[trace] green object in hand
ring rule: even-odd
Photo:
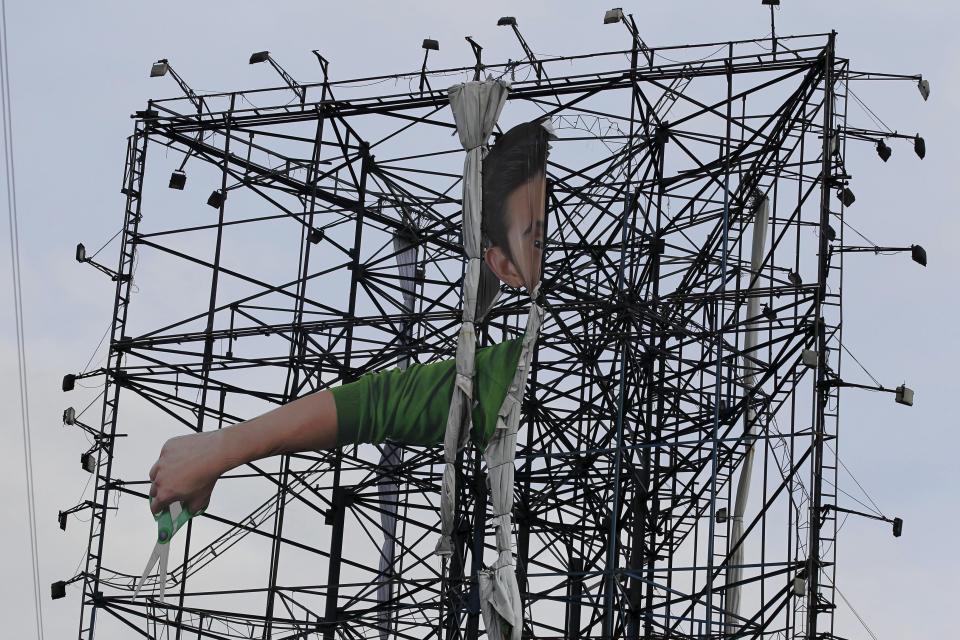
[[[169,508],[162,511],[158,514],[154,514],[154,518],[158,525],[158,534],[157,539],[159,544],[167,544],[172,539],[173,535],[191,519],[196,515],[200,515],[203,511],[201,508],[196,514],[191,512],[184,507],[179,510],[175,520]]]
[[[170,548],[169,544],[175,533],[193,517],[202,513],[203,509],[199,509],[196,513],[192,513],[178,502],[172,502],[168,508],[153,516],[158,525],[157,543],[156,542],[141,576],[135,585],[134,599],[137,597],[153,567],[158,566],[157,582],[159,602],[163,602],[167,577],[167,567]],[[152,505],[153,499],[149,498]]]

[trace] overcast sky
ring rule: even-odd
[[[515,15],[533,50],[558,56],[611,48],[612,31],[602,25],[603,4],[590,2],[411,2],[183,2],[10,2],[7,10],[25,329],[39,524],[40,568],[46,638],[64,638],[77,632],[80,588],[69,590],[66,600],[49,601],[49,583],[72,576],[86,549],[87,525],[72,520],[66,533],[57,529],[56,512],[91,496],[78,457],[87,445],[81,434],[63,428],[60,415],[67,405],[86,406],[100,389],[80,387],[69,396],[60,391],[61,377],[103,357],[97,346],[110,321],[114,285],[72,256],[77,241],[98,248],[120,229],[124,203],[119,191],[131,114],[149,99],[179,95],[170,78],[148,79],[150,63],[165,56],[197,91],[241,90],[278,84],[268,68],[247,65],[250,52],[269,49],[296,78],[309,82],[321,78],[310,50],[322,50],[336,79],[418,69],[424,36],[441,41],[435,65],[454,66],[472,62],[465,34],[483,42],[487,61],[520,56],[512,33],[494,26],[499,15]],[[905,518],[904,537],[893,539],[886,525],[851,518],[839,541],[838,586],[879,638],[950,637],[960,569],[954,544],[958,523],[957,472],[960,340],[956,330],[958,303],[957,221],[960,78],[959,11],[953,2],[874,0],[784,0],[776,28],[783,35],[838,30],[838,51],[854,69],[925,75],[933,90],[926,104],[911,83],[888,83],[863,89],[869,106],[892,128],[926,137],[928,153],[922,164],[905,145],[896,145],[891,161],[883,165],[869,148],[848,159],[858,200],[847,220],[878,245],[925,245],[931,265],[925,270],[902,256],[856,255],[846,260],[844,338],[854,355],[886,386],[905,382],[917,392],[913,409],[894,405],[890,396],[850,390],[843,395],[841,458],[885,513]],[[0,287],[0,393],[4,463],[0,468],[0,505],[3,511],[0,605],[6,637],[27,638],[34,634],[17,385],[8,230],[4,221]],[[769,33],[769,14],[758,0],[612,3],[634,14],[642,35],[651,46],[758,37]],[[870,637],[842,602],[837,613],[837,634],[854,639]],[[148,520],[132,554],[145,557],[151,544]],[[864,112],[851,103],[850,125],[872,127]],[[105,250],[107,264],[116,264],[116,242]],[[845,379],[862,375],[847,359]]]

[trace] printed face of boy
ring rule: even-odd
[[[505,213],[508,243],[512,260],[500,246],[493,246],[487,249],[485,259],[489,267],[504,283],[517,288],[523,286],[530,292],[540,280],[541,262],[544,239],[545,198],[546,182],[544,174],[540,174],[532,178],[509,194],[505,203]]]

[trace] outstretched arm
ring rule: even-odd
[[[410,445],[431,446],[443,441],[456,367],[455,360],[448,360],[365,374],[353,382],[307,395],[250,420],[218,430],[175,437],[164,443],[159,458],[150,471],[152,509],[156,514],[176,500],[193,513],[207,506],[216,481],[227,471],[251,461],[275,455],[332,448],[349,444],[382,442],[387,438]],[[494,346],[478,349],[476,358],[475,398],[480,402],[473,419],[475,442],[485,443],[493,432],[496,416],[516,369],[521,347],[520,339],[513,339]]]
[[[219,430],[179,436],[169,440],[163,445],[159,458],[150,470],[152,511],[157,514],[174,501],[180,501],[191,513],[206,507],[216,482],[227,471],[251,461],[275,455],[332,448],[337,444],[337,412],[333,394],[327,389],[300,398],[273,409],[253,419]]]

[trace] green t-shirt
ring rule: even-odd
[[[443,442],[456,371],[455,359],[427,364],[413,364],[406,369],[394,368],[386,371],[367,373],[354,382],[330,389],[336,402],[338,418],[338,446],[359,443],[381,443],[387,438],[403,444],[427,446]],[[521,337],[477,350],[475,361],[473,424],[471,439],[483,449],[495,430],[497,413],[501,406],[516,370],[522,346]]]

